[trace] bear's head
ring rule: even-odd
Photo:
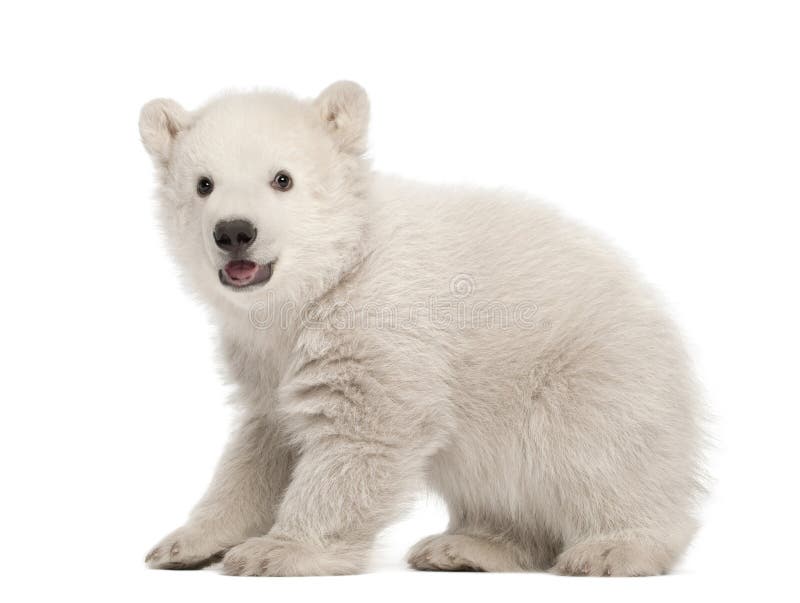
[[[143,106],[139,124],[142,139],[159,172],[161,215],[167,242],[192,285],[214,304],[246,310],[269,296],[274,301],[302,304],[323,293],[358,261],[366,217],[365,188],[368,184],[369,165],[364,158],[370,106],[363,88],[351,82],[336,82],[313,100],[305,101],[281,93],[263,92],[224,95],[192,113],[169,99],[156,99]]]

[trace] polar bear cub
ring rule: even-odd
[[[696,531],[693,514],[700,491],[701,408],[684,346],[656,296],[619,254],[596,235],[535,200],[496,190],[424,185],[375,173],[366,158],[369,103],[362,87],[339,81],[309,101],[274,92],[228,94],[191,113],[172,100],[156,99],[142,108],[139,132],[157,170],[161,217],[169,246],[191,288],[205,300],[218,326],[221,352],[236,391],[240,420],[208,490],[185,524],[162,540],[146,557],[154,568],[194,568],[222,559],[225,573],[241,575],[317,575],[354,573],[364,570],[377,533],[398,517],[415,491],[426,486],[444,498],[451,518],[446,532],[423,539],[408,553],[408,563],[419,570],[550,571],[566,574],[628,576],[668,572]]]

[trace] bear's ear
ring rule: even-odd
[[[348,81],[339,81],[326,88],[317,98],[313,104],[324,124],[342,151],[358,155],[362,154],[366,151],[369,116],[369,101],[365,90],[358,84]]]
[[[141,138],[145,148],[157,163],[164,165],[168,162],[172,145],[177,135],[188,127],[190,123],[190,114],[172,99],[155,99],[144,105],[140,111],[139,127]]]

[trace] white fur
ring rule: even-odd
[[[276,93],[229,94],[190,114],[173,101],[156,100],[143,107],[140,134],[159,171],[161,206],[166,236],[191,288],[206,300],[219,326],[221,345],[242,413],[242,425],[226,451],[211,486],[186,523],[147,556],[152,567],[196,567],[224,555],[224,570],[233,574],[292,575],[353,573],[363,569],[376,534],[399,514],[414,491],[426,484],[445,498],[451,514],[447,533],[421,541],[408,556],[418,569],[552,570],[569,574],[646,575],[667,572],[688,544],[696,527],[692,514],[700,490],[700,407],[684,346],[656,297],[620,255],[596,235],[536,201],[501,191],[429,186],[375,174],[364,158],[369,108],[365,92],[355,84],[340,81],[311,102]],[[278,258],[271,281],[252,290],[234,291],[220,284],[217,273],[227,260],[210,236],[217,220],[232,217],[251,219],[259,233],[250,255],[259,263]],[[286,193],[268,186],[277,170],[288,170],[296,184]],[[217,186],[209,198],[196,195],[196,180],[210,174]]]

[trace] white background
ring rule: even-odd
[[[0,215],[3,254],[0,437],[2,472],[2,599],[9,601],[61,598],[85,601],[414,600],[649,600],[756,594],[766,599],[788,595],[797,566],[798,356],[798,204],[800,200],[800,24],[796,2],[631,2],[471,3],[227,2],[219,3],[6,3],[0,15],[2,77]],[[708,468],[716,483],[704,511],[704,527],[675,575],[651,579],[574,579],[540,575],[429,574],[405,570],[400,558],[416,539],[443,528],[446,518],[437,502],[423,498],[412,516],[383,536],[373,572],[359,577],[243,580],[218,573],[147,571],[141,560],[151,545],[180,522],[203,491],[229,426],[206,313],[180,288],[154,220],[153,170],[137,136],[138,109],[153,96],[171,96],[191,109],[224,88],[280,87],[309,97],[341,77],[366,86],[373,103],[372,150],[376,168],[424,180],[509,186],[541,196],[614,238],[666,295],[691,344],[714,418]]]

